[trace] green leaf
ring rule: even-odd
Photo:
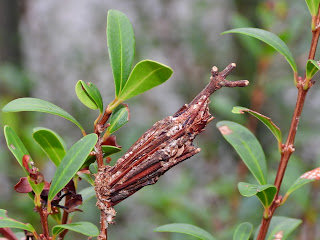
[[[204,230],[200,228],[193,225],[187,224],[178,223],[174,223],[172,224],[168,224],[160,226],[154,229],[154,232],[170,232],[181,233],[193,236],[199,239],[206,240],[215,240],[215,239],[211,234]]]
[[[102,111],[103,113],[103,103],[101,95],[98,89],[91,83],[86,84],[86,83],[81,80],[79,80],[76,85],[75,88],[76,93],[79,99],[83,104],[89,108],[94,109],[92,110],[99,109],[101,114]]]
[[[85,86],[85,88],[89,93],[90,91],[90,94],[96,103],[100,111],[100,113],[102,113],[104,109],[103,108],[103,102],[101,94],[99,90],[93,83],[89,82],[87,86]],[[86,89],[91,89],[89,90]]]
[[[244,222],[239,225],[238,226],[235,231],[233,236],[233,240],[249,240],[253,230],[253,228],[252,224],[248,222]]]
[[[94,186],[94,181],[91,176],[91,175],[86,173],[78,172],[77,175],[81,178],[87,181],[90,185]]]
[[[275,186],[270,184],[262,185],[257,185],[243,182],[239,182],[241,183],[238,183],[238,188],[241,195],[246,197],[250,197],[256,195],[259,199],[264,207],[269,207],[271,204],[276,194],[277,190]]]
[[[254,135],[246,128],[239,124],[229,121],[221,121],[216,124],[218,128],[224,137],[233,147],[239,155],[250,171],[259,183],[263,185],[267,183],[267,166],[265,156],[262,148],[260,144]]]
[[[283,240],[287,239],[288,237],[302,222],[300,219],[296,219],[278,216],[273,216],[271,221],[267,235],[265,239],[266,240],[273,240],[277,238]],[[260,225],[256,233],[255,238],[256,240],[259,231]]]
[[[116,108],[113,111],[109,121],[110,125],[107,130],[109,133],[110,135],[121,127],[128,122],[130,117],[129,110],[128,106],[126,105],[121,104]]]
[[[266,43],[272,47],[285,57],[295,73],[297,72],[297,66],[294,59],[292,54],[287,46],[279,37],[272,33],[271,32],[256,28],[237,28],[235,29],[229,30],[222,33],[222,34],[233,33],[238,33],[248,35],[258,39]]]
[[[63,141],[59,135],[55,132],[49,129],[45,128],[34,128],[33,131],[33,137],[34,139],[39,145],[46,154],[56,166],[58,166],[65,155],[66,151],[64,147]]]
[[[67,229],[90,237],[94,237],[99,235],[99,231],[97,227],[93,224],[89,222],[73,222],[75,223],[66,224],[56,225],[52,228],[52,232],[53,236],[57,236],[60,233],[65,229]]]
[[[27,178],[30,185],[33,191],[36,195],[40,195],[41,194],[45,184],[44,180],[42,183],[40,183],[36,184],[33,180],[30,179],[30,176],[27,177]]]
[[[320,0],[306,0],[307,5],[309,9],[311,16],[316,16],[318,11]]]
[[[292,193],[304,185],[311,182],[318,180],[320,180],[320,168],[315,168],[317,169],[314,169],[305,173],[296,180],[287,191],[283,198],[282,203],[283,204],[287,199],[291,193]]]
[[[128,78],[130,74],[133,62],[135,51],[135,39],[133,30],[130,21],[125,14],[119,11],[115,10],[109,10],[107,20],[107,41],[110,61],[114,78],[115,88],[115,93],[117,97],[125,85]]]
[[[119,100],[122,101],[126,100],[142,93],[152,88],[161,84],[170,78],[173,72],[173,70],[167,66],[157,62],[150,60],[143,60],[138,63],[133,69],[126,84],[121,91],[118,97]]]
[[[92,163],[89,165],[89,170],[91,174],[95,174],[98,173],[98,167],[96,162]]]
[[[97,141],[97,135],[93,133],[84,137],[75,143],[66,154],[59,165],[52,180],[52,181],[48,196],[48,201],[51,201],[55,196],[74,176],[79,169],[81,167]]]
[[[306,67],[306,76],[307,80],[309,80],[313,78],[313,77],[320,69],[319,63],[317,61],[309,59],[307,62]]]
[[[239,114],[244,114],[242,113],[247,112],[249,113],[258,119],[263,123],[266,125],[276,138],[278,142],[280,149],[281,151],[282,138],[282,134],[280,129],[272,122],[270,118],[259,113],[250,109],[243,107],[237,106],[232,109],[233,114],[234,113]]]
[[[30,176],[28,172],[23,165],[22,160],[24,155],[26,155],[31,156],[30,155],[24,145],[20,139],[17,135],[12,128],[6,125],[4,128],[4,134],[6,139],[7,145],[9,149],[15,157],[20,165],[23,169],[26,174],[26,176]],[[31,157],[30,157],[30,161],[32,161]]]
[[[31,111],[42,112],[57,115],[66,119],[70,121],[76,125],[84,132],[84,130],[80,123],[73,117],[68,113],[59,107],[47,101],[35,98],[19,98],[10,102],[6,105],[3,107],[2,111],[5,112],[12,112]]]
[[[9,228],[16,228],[26,230],[33,233],[35,232],[35,230],[31,224],[27,223],[26,224],[10,218],[6,217],[0,219],[0,228],[4,228],[8,227]]]

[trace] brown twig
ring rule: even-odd
[[[106,239],[106,234],[102,230],[108,226],[113,220],[116,214],[113,206],[117,204],[133,194],[143,187],[156,183],[161,175],[174,166],[200,152],[200,149],[193,146],[193,140],[205,127],[213,118],[209,112],[209,98],[212,93],[223,87],[246,87],[249,83],[247,80],[229,81],[225,79],[236,66],[233,62],[219,73],[217,66],[212,68],[210,82],[190,103],[183,106],[173,115],[155,123],[152,128],[146,131],[140,138],[116,163],[113,167],[107,166],[100,168],[95,180],[95,189],[97,196],[97,206],[104,212],[104,216],[101,212],[101,233],[99,239]]]
[[[47,240],[51,239],[49,234],[48,221],[48,212],[45,210],[44,210],[42,206],[36,206],[36,208],[40,216],[41,224],[42,226],[43,234],[46,240]]]
[[[295,108],[290,127],[289,133],[286,142],[283,146],[281,154],[281,157],[277,173],[274,184],[277,188],[277,192],[274,200],[271,206],[269,211],[268,216],[263,218],[261,224],[257,240],[264,240],[266,236],[272,217],[276,209],[280,206],[281,200],[281,196],[279,196],[280,187],[284,176],[287,165],[291,155],[294,151],[294,142],[299,122],[305,101],[308,91],[314,83],[310,82],[306,90],[303,86],[304,86],[306,79],[299,77],[297,83],[298,94]],[[312,39],[309,54],[309,59],[314,59],[317,47],[320,34],[319,24],[320,22],[320,12],[318,9],[318,13],[316,19],[316,27],[314,31],[312,31]]]

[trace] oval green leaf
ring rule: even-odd
[[[27,111],[31,111],[42,112],[57,115],[66,119],[70,121],[76,125],[80,128],[83,133],[85,131],[84,130],[80,123],[77,120],[64,110],[57,106],[47,101],[35,98],[19,98],[10,102],[6,105],[3,107],[2,111],[5,112],[14,112]]]
[[[302,220],[298,219],[291,218],[279,216],[273,216],[267,233],[266,240],[274,240],[277,235],[278,239],[284,240],[288,238],[291,233],[302,223]],[[258,234],[260,227],[261,226],[259,226],[255,235],[255,239],[257,239]]]
[[[52,229],[52,232],[53,236],[57,236],[60,233],[65,229],[67,229],[90,237],[94,237],[99,235],[99,231],[97,227],[93,224],[89,222],[84,222],[80,221],[82,222],[76,222],[68,224],[55,225]]]
[[[0,221],[0,228],[6,228],[6,227],[10,228],[14,228],[26,230],[33,233],[35,232],[35,230],[31,224],[27,223],[26,224],[10,218],[1,218]]]
[[[243,182],[239,182],[241,183],[238,183],[238,189],[241,195],[246,197],[250,197],[256,195],[259,199],[264,207],[269,207],[271,204],[276,194],[277,190],[275,186],[270,184],[262,185],[257,185]]]
[[[116,146],[106,145],[102,145],[101,148],[102,148],[103,156],[105,157],[109,156],[113,154],[121,151],[121,148],[115,147]],[[95,162],[96,158],[97,157],[89,155],[86,160],[84,164],[81,168],[82,168],[86,167],[90,165],[94,162]]]
[[[87,86],[85,86],[85,88],[89,93],[90,91],[90,94],[94,100],[98,107],[100,111],[101,114],[103,111],[103,102],[101,94],[99,90],[93,83],[89,82]]]
[[[219,129],[223,136],[233,147],[239,155],[250,171],[259,183],[263,185],[267,183],[267,166],[265,156],[262,148],[260,144],[254,135],[246,128],[239,124],[229,121],[221,121],[217,123],[218,130]]]
[[[142,93],[146,91],[163,83],[169,79],[173,72],[173,70],[167,66],[152,60],[144,60],[137,63],[137,64],[132,71],[127,82],[121,91],[118,97],[119,100],[122,101],[126,100]]]
[[[154,229],[154,232],[170,232],[181,233],[196,237],[196,238],[204,240],[215,240],[215,239],[211,234],[204,230],[200,228],[193,225],[187,224],[178,223],[174,223],[172,224],[168,224],[160,226]]]
[[[249,240],[253,230],[253,226],[252,224],[248,222],[244,222],[239,225],[238,226],[235,231],[233,236],[233,240]]]
[[[117,97],[125,85],[128,78],[130,74],[133,62],[135,51],[135,39],[133,29],[130,21],[125,14],[119,11],[115,10],[109,10],[107,20],[107,41],[108,47],[109,57],[114,78],[115,88],[115,93]]]
[[[320,0],[306,0],[307,5],[309,9],[311,16],[316,16],[318,11]]]
[[[53,163],[57,166],[58,166],[65,155],[66,151],[64,146],[63,141],[59,135],[55,132],[49,129],[45,128],[34,128],[33,131],[33,137],[34,139],[39,145]]]
[[[313,78],[313,77],[320,69],[319,63],[320,65],[320,63],[314,60],[309,59],[307,62],[306,67],[306,75],[307,81]]]
[[[26,174],[26,176],[30,176],[28,172],[23,165],[22,160],[24,155],[26,155],[30,156],[30,155],[27,150],[26,148],[20,139],[12,128],[6,125],[4,128],[4,134],[6,139],[7,145],[9,149],[15,157],[20,165],[23,169]],[[30,157],[30,161],[32,161],[31,157]]]
[[[317,169],[314,169],[305,173],[297,179],[287,191],[283,198],[282,202],[280,203],[282,204],[286,201],[290,194],[292,193],[304,185],[311,182],[318,180],[320,180],[320,168],[315,168]]]
[[[109,121],[110,125],[107,130],[109,134],[111,134],[127,123],[129,120],[130,115],[128,106],[126,105],[121,104],[113,110],[112,114]]]
[[[86,83],[81,80],[79,80],[76,85],[75,87],[75,91],[78,98],[83,104],[89,108],[94,110],[98,109],[98,106],[90,94],[85,87],[86,85],[88,89],[89,88]]]
[[[55,196],[74,176],[79,169],[83,164],[97,141],[97,135],[93,133],[84,137],[75,143],[66,154],[59,165],[52,180],[52,181],[48,196],[48,201],[51,201]]]
[[[282,134],[280,129],[272,122],[270,118],[259,113],[250,109],[244,107],[238,106],[234,107],[233,106],[232,113],[240,114],[243,114],[244,112],[248,112],[259,120],[266,125],[276,138],[278,142],[279,149],[281,152],[282,138]]]
[[[258,39],[266,43],[272,47],[285,57],[295,73],[297,72],[297,66],[294,59],[292,54],[287,46],[279,37],[272,33],[268,31],[256,28],[237,28],[235,29],[229,30],[222,33],[222,34],[233,33],[238,33],[248,35]]]

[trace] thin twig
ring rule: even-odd
[[[308,90],[313,86],[311,81],[305,90],[303,86],[306,80],[298,76],[297,81],[298,94],[295,108],[291,123],[289,133],[286,142],[283,146],[281,156],[281,158],[278,169],[274,184],[277,188],[277,192],[275,197],[270,207],[268,216],[263,218],[261,224],[257,240],[264,240],[266,236],[272,217],[276,209],[280,206],[281,200],[281,196],[279,196],[279,193],[282,182],[287,166],[290,157],[294,151],[294,142],[299,122],[305,101]],[[314,59],[317,48],[320,32],[319,26],[320,20],[320,5],[316,19],[316,27],[314,31],[312,31],[312,40],[309,53],[309,59]]]

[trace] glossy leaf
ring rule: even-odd
[[[133,69],[130,75],[128,80],[123,88],[120,93],[118,97],[119,100],[122,101],[126,100],[142,93],[146,91],[163,83],[169,79],[173,72],[173,70],[167,66],[152,60],[143,60],[138,63]]]
[[[280,129],[272,122],[270,118],[259,113],[250,109],[243,107],[237,106],[232,109],[232,112],[238,114],[244,114],[242,113],[247,112],[249,113],[258,119],[263,123],[266,125],[276,138],[278,142],[278,144],[281,148],[282,140],[282,134]]]
[[[71,180],[79,169],[81,167],[97,141],[97,134],[89,134],[78,141],[73,145],[62,160],[58,167],[52,180],[51,185],[48,196],[48,201],[51,201],[58,192]]]
[[[314,169],[305,173],[296,180],[288,190],[284,196],[282,202],[283,203],[285,202],[291,193],[292,193],[304,185],[311,182],[318,180],[320,180],[320,168],[315,168],[317,169]]]
[[[234,33],[238,33],[248,35],[258,39],[266,43],[272,47],[280,53],[285,57],[295,73],[297,72],[297,66],[294,59],[292,54],[287,46],[279,37],[272,33],[268,31],[256,28],[237,28],[227,31],[226,31],[221,34]]]
[[[246,197],[250,197],[256,195],[259,199],[264,207],[269,207],[271,204],[274,198],[277,191],[276,187],[275,186],[270,184],[262,185],[257,185],[243,182],[239,182],[241,183],[238,183],[238,188],[241,195]]]
[[[68,224],[55,225],[52,229],[52,233],[55,237],[65,229],[79,233],[85,235],[85,236],[94,237],[99,235],[99,231],[97,227],[93,224],[89,222],[76,222]]]
[[[91,89],[89,90],[88,90],[96,103],[100,111],[100,113],[102,113],[104,109],[103,108],[103,102],[101,94],[99,90],[93,83],[89,82],[87,86],[85,86],[85,89]]]
[[[241,223],[236,229],[233,236],[233,240],[249,240],[253,230],[253,226],[252,224],[248,222],[243,222],[245,223]]]
[[[229,121],[221,121],[216,124],[221,133],[224,137],[233,147],[239,155],[250,171],[259,183],[263,185],[267,183],[267,166],[265,156],[262,148],[260,144],[254,135],[246,128],[239,124]]]
[[[307,62],[306,69],[306,76],[307,80],[308,80],[312,79],[315,74],[320,70],[320,62],[318,62],[314,60],[309,59]]]
[[[76,125],[84,132],[84,130],[80,123],[77,120],[64,110],[57,106],[47,101],[35,98],[19,98],[10,102],[6,105],[3,107],[2,111],[5,112],[12,112],[31,111],[42,112],[57,115],[66,119],[72,122]]]
[[[129,113],[129,109],[127,105],[119,105],[118,107],[114,109],[110,118],[110,122],[109,120],[110,125],[107,130],[109,133],[110,134],[111,134],[117,130],[129,121],[130,114]]]
[[[91,83],[86,84],[84,81],[80,80],[76,83],[75,90],[79,100],[86,106],[89,108],[94,109],[92,110],[99,109],[101,114],[102,111],[103,113],[103,103],[101,95],[98,89]]]
[[[76,85],[75,87],[75,91],[78,98],[83,104],[89,108],[94,110],[98,109],[98,107],[94,100],[90,95],[90,93],[83,87],[86,86],[86,82],[85,84],[82,80],[79,80]]]
[[[131,23],[125,14],[119,11],[115,10],[109,10],[107,20],[107,41],[108,45],[109,57],[111,65],[114,78],[116,96],[118,96],[121,91],[125,85],[128,78],[130,74],[133,62],[135,51],[135,39],[134,34]]]
[[[10,228],[14,228],[26,230],[33,233],[35,232],[35,230],[31,224],[27,223],[26,224],[13,219],[11,218],[5,217],[0,219],[0,228],[6,228],[6,227]]]
[[[33,131],[33,137],[34,139],[39,145],[46,154],[56,166],[58,166],[63,158],[65,156],[66,152],[63,141],[59,135],[55,132],[49,129],[45,128],[34,128]]]
[[[311,16],[316,16],[318,11],[320,0],[306,0],[307,5],[309,9]]]
[[[188,224],[176,223],[172,223],[174,224],[169,224],[160,226],[154,229],[154,232],[169,232],[182,233],[188,235],[193,236],[199,239],[206,240],[215,240],[215,239],[211,234],[204,230],[200,228],[193,225]]]
[[[265,240],[274,240],[278,238],[279,239],[284,240],[288,238],[289,236],[302,222],[300,219],[296,219],[278,216],[273,216]],[[260,225],[256,233],[255,238],[256,240],[259,231]]]
[[[15,157],[20,165],[23,169],[26,174],[26,176],[30,176],[28,172],[23,165],[22,160],[24,155],[26,155],[30,156],[30,155],[24,145],[20,139],[11,127],[7,126],[5,126],[4,129],[4,134],[6,139],[7,145],[9,149]],[[31,157],[30,160],[31,161],[32,161]]]

